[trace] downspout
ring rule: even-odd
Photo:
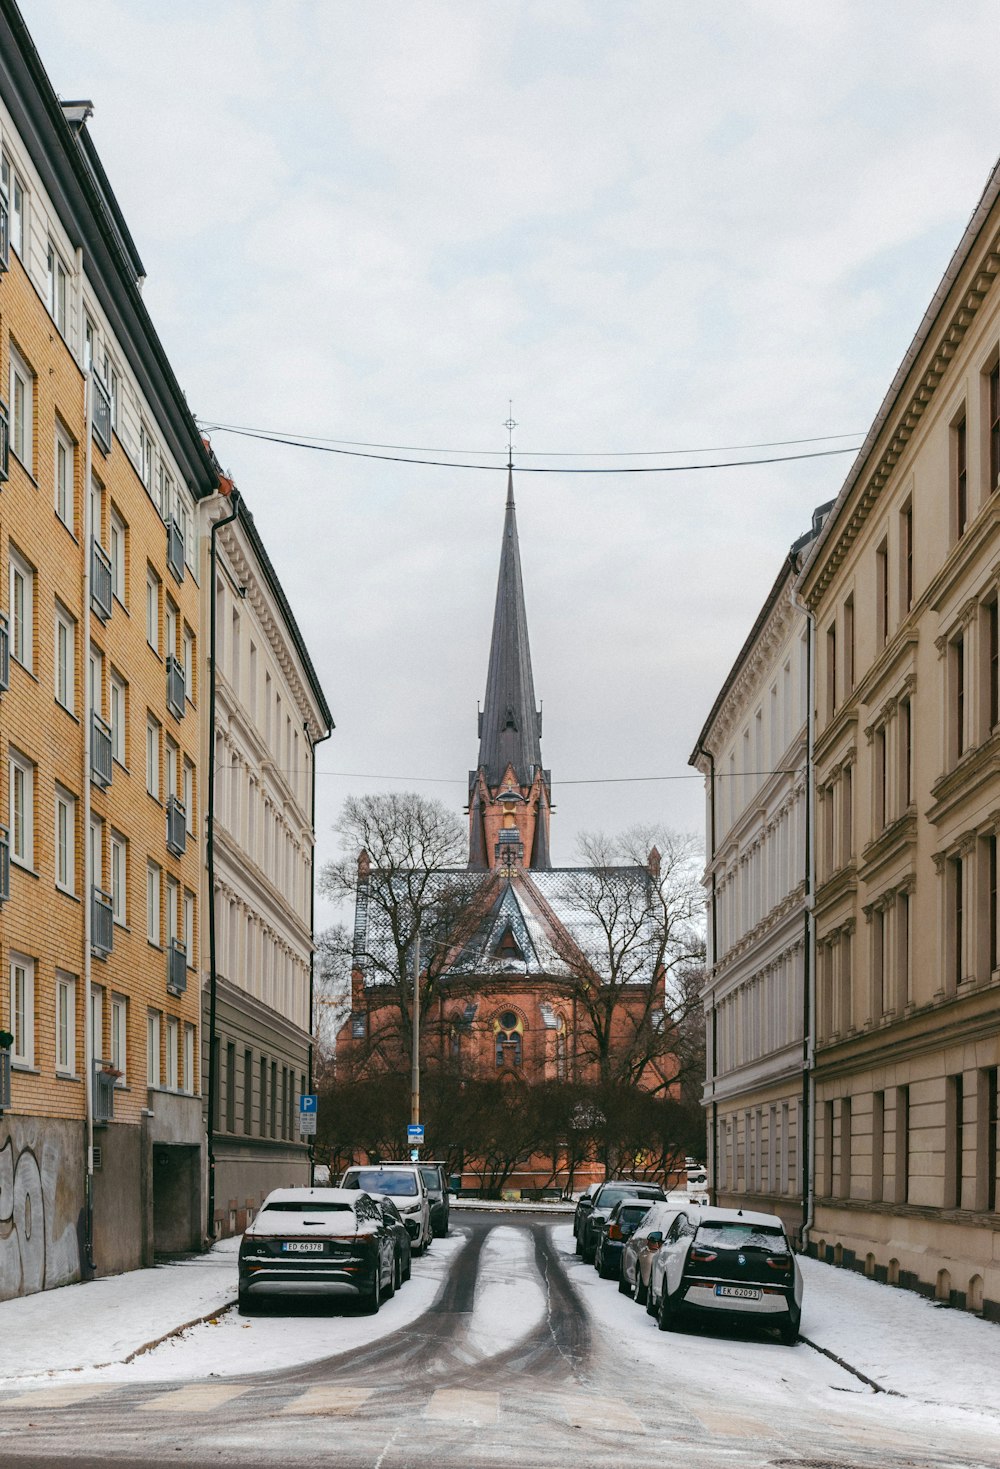
[[[216,766],[216,737],[217,581],[217,531],[237,518],[240,505],[240,493],[234,485],[230,493],[232,509],[230,514],[214,521],[211,526],[210,577],[210,618],[208,779],[206,833],[206,858],[208,895],[209,973],[208,1098],[206,1127],[207,1141],[207,1231],[209,1240],[214,1238],[215,1185],[215,1157],[214,1144],[217,1079],[216,1051],[217,993],[216,909],[214,841]]]
[[[84,546],[83,591],[83,661],[82,670],[84,695],[83,796],[82,826],[84,853],[84,882],[83,905],[84,931],[83,956],[84,991],[84,1043],[86,1137],[85,1206],[85,1272],[92,1277],[96,1271],[94,1248],[94,1081],[95,1041],[92,1030],[92,919],[93,879],[90,831],[91,813],[92,695],[90,674],[91,610],[91,574],[93,536],[91,482],[92,478],[93,364],[84,368],[85,412]]]
[[[815,617],[793,589],[791,602],[807,621],[805,811],[804,872],[803,1039],[802,1118],[800,1153],[804,1170],[800,1246],[807,1250],[815,1213],[815,1046],[814,1019],[816,1007],[815,960],[816,943],[814,901],[815,867],[813,849],[815,820],[813,779],[815,730],[814,668],[815,658]]]
[[[315,941],[316,837],[316,768],[315,753],[317,746],[330,738],[333,732],[332,727],[314,742],[310,742],[311,788],[310,815],[313,842],[311,868],[310,901],[310,912],[309,923],[311,942],[309,973],[309,1013],[310,1035],[308,1051],[308,1092],[312,1095],[314,1082],[315,986]],[[308,1147],[309,1159],[309,1183],[313,1184],[315,1161],[315,1138],[311,1134]],[[309,729],[307,721],[304,725],[305,738],[309,740]]]

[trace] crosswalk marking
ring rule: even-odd
[[[0,1398],[0,1408],[15,1408],[22,1409],[29,1407],[48,1408],[57,1408],[71,1406],[78,1402],[83,1402],[115,1390],[118,1384],[64,1384],[48,1388],[18,1393],[11,1397]]]
[[[562,1409],[570,1426],[575,1427],[639,1434],[647,1432],[637,1416],[623,1403],[606,1399],[581,1397],[562,1401]]]
[[[371,1396],[374,1389],[337,1386],[319,1386],[308,1389],[280,1410],[281,1414],[292,1415],[314,1414],[318,1415],[331,1414],[347,1415],[357,1411]]]
[[[493,1392],[453,1389],[438,1389],[431,1397],[424,1410],[424,1416],[433,1420],[467,1422],[479,1426],[496,1425],[499,1415],[499,1393]]]
[[[142,1411],[196,1413],[213,1411],[246,1392],[246,1386],[203,1383],[194,1383],[172,1391],[160,1394],[140,1404],[138,1408]]]
[[[694,1415],[709,1433],[749,1439],[759,1438],[768,1439],[773,1436],[774,1430],[772,1426],[756,1418],[741,1415],[737,1412],[729,1412],[719,1410],[692,1408]]]

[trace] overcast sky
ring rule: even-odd
[[[999,16],[996,1],[733,0],[708,6],[689,0],[509,0],[491,3],[390,0],[22,0],[24,14],[57,92],[95,102],[91,130],[148,272],[146,299],[192,408],[203,420],[392,445],[499,452],[512,398],[516,461],[539,451],[693,450],[831,435],[855,436],[765,455],[860,443],[1000,151]],[[572,861],[575,833],[651,821],[696,830],[703,819],[700,781],[563,786],[562,780],[691,774],[686,763],[699,729],[790,543],[847,476],[850,455],[751,468],[655,475],[515,477],[536,694],[544,703],[543,755],[554,776],[554,857]],[[505,474],[426,468],[279,448],[216,431],[212,444],[249,502],[313,656],[338,728],[319,756],[319,860],[334,854],[332,824],[345,794],[410,785],[462,809],[484,687],[503,513]],[[661,462],[690,463],[721,456],[686,453]]]

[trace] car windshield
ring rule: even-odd
[[[789,1254],[788,1242],[783,1230],[779,1227],[740,1221],[717,1221],[701,1224],[696,1233],[696,1242],[715,1248],[742,1249],[758,1249],[774,1254]]]
[[[429,1189],[440,1189],[441,1185],[440,1173],[437,1166],[421,1166],[420,1172],[426,1187]]]
[[[398,1197],[414,1196],[419,1192],[416,1178],[412,1173],[385,1171],[374,1169],[361,1169],[349,1174],[350,1183],[346,1185],[370,1191],[388,1194]]]
[[[315,1213],[326,1214],[339,1211],[351,1212],[351,1205],[347,1202],[321,1202],[314,1200],[297,1201],[289,1200],[277,1200],[270,1202],[265,1202],[260,1212],[283,1212],[299,1214]]]
[[[650,1204],[631,1204],[623,1206],[620,1212],[621,1219],[629,1223],[635,1223],[645,1218],[650,1208]]]

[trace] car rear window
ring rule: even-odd
[[[345,1177],[345,1186],[354,1187],[373,1192],[385,1193],[397,1197],[407,1197],[414,1196],[419,1192],[415,1175],[408,1172],[383,1171],[376,1169],[358,1169]]]
[[[789,1245],[783,1230],[778,1227],[739,1221],[702,1223],[696,1231],[696,1239],[698,1243],[717,1248],[748,1249],[761,1249],[773,1254],[789,1253]]]
[[[664,1196],[661,1188],[657,1185],[620,1185],[602,1189],[595,1202],[602,1207],[610,1207],[623,1199],[642,1198],[651,1201],[662,1200]]]
[[[346,1202],[320,1202],[313,1200],[299,1202],[287,1200],[281,1200],[263,1204],[261,1212],[284,1212],[300,1214],[314,1213],[325,1214],[336,1212],[351,1212],[351,1205]]]
[[[621,1218],[630,1223],[634,1223],[645,1218],[651,1206],[650,1202],[645,1204],[626,1205],[621,1208]]]

